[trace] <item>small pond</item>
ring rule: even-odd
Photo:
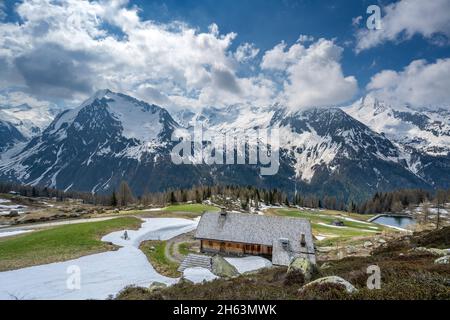
[[[413,224],[415,224],[415,220],[413,218],[405,216],[400,216],[382,215],[373,220],[372,221],[372,222],[384,225],[402,228],[405,228]]]

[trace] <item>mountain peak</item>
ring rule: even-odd
[[[94,97],[99,99],[105,97],[107,94],[112,93],[114,93],[111,90],[106,88],[107,89],[103,89],[97,90],[93,96]]]
[[[90,97],[83,102],[80,107],[82,108],[91,104],[95,101],[98,100],[100,100],[108,95],[108,94],[113,93],[113,92],[108,89],[101,89],[99,90],[98,90]]]
[[[357,100],[356,104],[360,110],[364,109],[368,109],[373,110],[374,113],[377,114],[387,111],[389,107],[385,102],[369,94],[363,97],[358,101]]]

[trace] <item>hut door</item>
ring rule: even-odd
[[[221,242],[220,245],[220,252],[224,253],[226,249],[226,245],[225,242]]]

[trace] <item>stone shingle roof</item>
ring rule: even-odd
[[[265,216],[253,214],[232,213],[228,212],[225,216],[220,213],[208,212],[203,215],[199,223],[196,234],[196,238],[201,239],[205,239],[272,246],[273,248],[273,263],[280,265],[287,265],[292,257],[297,256],[306,256],[314,261],[314,247],[310,224],[308,220],[299,218],[282,217],[272,216]],[[286,248],[281,245],[280,239],[289,239],[289,247]],[[301,241],[302,235],[304,235],[306,245],[302,246]]]

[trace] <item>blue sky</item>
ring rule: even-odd
[[[5,40],[0,45],[0,68],[9,78],[0,78],[0,93],[16,88],[30,99],[47,100],[69,105],[78,103],[95,90],[107,86],[159,104],[178,107],[192,106],[196,108],[209,105],[255,101],[255,96],[259,97],[258,103],[267,104],[280,100],[296,108],[301,107],[346,104],[371,91],[386,100],[399,100],[394,103],[450,105],[450,97],[444,92],[433,92],[433,81],[448,78],[450,22],[449,14],[450,0],[421,1],[417,0],[390,1],[364,0],[330,1],[296,0],[158,0],[152,1],[134,0],[96,1],[84,2],[43,0],[35,2],[6,0],[0,8],[0,32]],[[375,3],[381,8],[383,29],[375,31],[366,29],[367,7]],[[284,43],[284,49],[273,59],[285,67],[280,68],[275,65],[264,67],[264,61],[277,46]],[[235,54],[246,43],[258,53],[242,60],[238,59]],[[146,28],[156,32],[147,38],[139,33]],[[184,50],[196,60],[191,63],[182,57]],[[205,47],[201,42],[205,34],[212,42]],[[308,41],[298,42],[300,34],[312,38]],[[415,80],[422,77],[428,85],[424,87]],[[0,98],[0,104],[9,101],[4,93]],[[411,91],[418,92],[417,97],[408,97]],[[44,77],[46,67],[52,76]],[[122,49],[122,56],[111,53]],[[173,27],[175,21],[186,25]],[[329,99],[320,98],[320,93],[327,95]],[[71,33],[73,37],[65,37],[64,33]],[[211,31],[212,24],[219,32]],[[56,64],[62,72],[55,71]],[[325,52],[326,56],[314,57]],[[189,30],[195,34],[186,36]],[[316,87],[325,81],[322,88]]]
[[[408,41],[395,43],[389,42],[381,46],[358,54],[354,52],[355,30],[351,20],[355,17],[362,16],[361,26],[365,23],[365,19],[370,15],[366,13],[367,7],[372,4],[388,5],[397,1],[356,0],[336,1],[298,0],[231,0],[227,1],[209,0],[170,0],[144,1],[140,0],[131,2],[142,8],[142,17],[161,22],[169,22],[173,20],[180,20],[205,30],[212,23],[216,23],[224,33],[235,32],[239,35],[235,47],[240,42],[252,42],[263,51],[270,49],[282,40],[290,44],[294,43],[298,38],[300,34],[311,35],[317,38],[323,37],[329,39],[336,38],[336,42],[346,48],[343,57],[343,67],[349,74],[358,74],[358,79],[364,87],[369,81],[371,76],[384,69],[400,70],[413,60],[422,59],[433,61],[439,58],[450,57],[450,46],[435,46],[418,34]]]

